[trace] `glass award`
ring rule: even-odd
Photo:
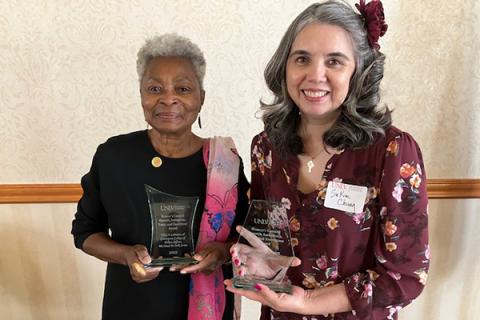
[[[157,190],[149,185],[145,185],[149,205],[151,220],[151,241],[149,251],[153,261],[145,265],[146,268],[161,267],[168,267],[174,265],[190,265],[198,262],[193,258],[194,252],[193,226],[196,209],[199,200],[198,197],[186,197],[173,195]]]
[[[237,265],[234,262],[234,270],[233,287],[254,290],[255,284],[260,283],[265,285],[275,292],[292,293],[292,286],[286,278],[286,274],[288,269],[291,265],[294,258],[294,253],[292,244],[286,207],[280,203],[263,200],[253,200],[250,205],[248,213],[244,224],[242,228],[238,242],[236,246],[236,254],[239,260]]]

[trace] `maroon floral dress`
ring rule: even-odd
[[[252,173],[251,198],[274,200],[287,204],[291,232],[296,256],[302,260],[301,266],[289,268],[287,276],[293,284],[309,290],[343,282],[353,311],[327,315],[307,316],[277,312],[263,306],[261,319],[397,319],[397,312],[419,295],[426,284],[430,250],[428,245],[426,177],[421,152],[415,140],[407,133],[391,126],[384,137],[380,137],[371,145],[363,149],[355,150],[347,149],[333,156],[327,163],[324,174],[316,190],[308,194],[301,194],[297,189],[299,162],[294,154],[283,159],[274,151],[265,131],[261,133],[252,140]],[[368,190],[363,212],[357,214],[324,207],[324,201],[329,180],[353,185],[366,186]]]

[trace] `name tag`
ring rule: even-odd
[[[325,201],[324,202],[325,207],[339,210],[348,212],[359,213],[363,212],[364,207],[367,194],[368,188],[364,186],[351,185],[338,182],[330,181],[327,188]]]

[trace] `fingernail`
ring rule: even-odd
[[[240,270],[239,273],[240,276],[244,276],[245,274],[245,270]]]
[[[236,266],[239,266],[240,265],[240,261],[237,257],[237,259],[234,259],[234,262]]]
[[[262,289],[260,285],[259,284],[255,284],[254,287],[257,291],[261,291]]]

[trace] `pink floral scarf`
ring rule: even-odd
[[[229,137],[216,137],[205,140],[203,154],[205,163],[207,167],[207,182],[205,207],[201,221],[198,241],[196,251],[200,251],[206,244],[213,241],[220,242],[226,242],[235,216],[235,212],[238,196],[237,186],[240,160],[237,154],[233,140]],[[224,290],[222,267],[209,275],[198,273],[191,275],[188,320],[221,320],[225,307],[225,288]]]

